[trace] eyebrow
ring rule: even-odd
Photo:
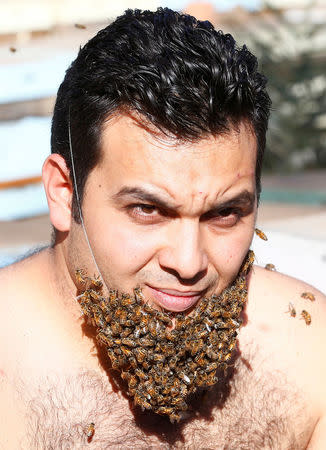
[[[178,209],[180,206],[168,202],[158,195],[147,191],[142,188],[125,186],[112,196],[114,201],[118,201],[124,197],[132,197],[138,200],[146,202],[155,203],[155,205],[163,209]]]
[[[182,206],[170,203],[158,195],[150,192],[140,187],[124,186],[117,193],[113,194],[112,199],[117,202],[125,197],[131,197],[138,201],[148,202],[153,204],[158,207],[164,210],[177,210]],[[252,208],[254,204],[256,199],[255,195],[247,190],[243,190],[238,194],[234,197],[218,203],[212,206],[208,212],[209,213],[213,213],[234,206],[239,206],[248,207]]]

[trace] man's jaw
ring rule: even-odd
[[[199,291],[185,291],[168,289],[146,285],[148,292],[148,297],[152,298],[155,304],[156,304],[165,310],[173,312],[183,312],[191,308],[204,296],[205,290]]]

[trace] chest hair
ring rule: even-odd
[[[157,415],[140,411],[113,389],[108,379],[92,371],[81,371],[77,374],[65,377],[52,375],[43,380],[37,388],[27,394],[28,389],[24,389],[27,409],[28,429],[22,448],[45,449],[147,449],[172,449],[177,448],[200,449],[301,449],[306,447],[313,428],[313,423],[309,418],[303,400],[299,394],[285,379],[283,375],[270,373],[262,375],[253,372],[249,365],[238,360],[234,371],[229,378],[220,382],[214,387],[196,394],[191,401],[192,413],[188,420],[180,424],[171,424],[168,420]],[[95,425],[95,432],[90,442],[87,441],[87,428],[92,421]]]

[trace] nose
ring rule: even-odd
[[[207,270],[208,260],[201,237],[199,221],[186,220],[184,219],[169,231],[167,244],[161,250],[159,256],[159,263],[162,268],[174,274],[179,278],[186,281],[194,283],[197,279],[202,277]]]

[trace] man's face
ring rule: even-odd
[[[255,168],[256,162],[256,140],[248,125],[242,123],[237,131],[232,131],[227,134],[200,140],[194,143],[183,143],[155,136],[126,114],[107,122],[102,135],[102,160],[89,175],[86,185],[82,209],[88,236],[99,268],[108,287],[130,293],[135,286],[140,286],[146,299],[155,307],[161,307],[173,311],[184,311],[192,307],[203,295],[218,294],[233,281],[248,250],[252,239],[256,214]],[[94,273],[91,256],[82,234],[81,227],[74,224],[69,236],[69,244],[77,257],[74,268],[83,267]]]

